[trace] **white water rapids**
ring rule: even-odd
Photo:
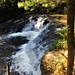
[[[38,21],[32,20],[31,16],[29,20],[29,21],[22,30],[21,32],[12,33],[5,36],[5,38],[10,39],[11,37],[15,37],[19,36],[24,37],[28,40],[29,40],[27,43],[23,44],[18,47],[20,50],[21,51],[19,51],[14,55],[12,55],[12,61],[13,63],[10,68],[11,68],[11,71],[19,72],[19,74],[24,75],[41,75],[40,68],[40,61],[42,56],[44,55],[45,51],[46,50],[47,50],[48,45],[47,45],[43,47],[42,44],[38,43],[39,39],[41,42],[42,39],[37,36],[41,35],[42,32],[48,27],[49,23],[48,22],[45,26],[44,23],[44,21],[47,19],[43,17],[38,17],[37,20]],[[37,46],[38,44],[38,48],[36,48]],[[45,36],[45,35],[46,34],[42,35]],[[37,41],[35,40],[38,39]]]

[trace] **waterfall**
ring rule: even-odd
[[[43,35],[42,34],[49,25],[49,23],[45,23],[45,26],[44,23],[46,19],[47,21],[47,18],[42,17],[38,16],[40,17],[37,17],[37,20],[33,19],[32,18],[32,17],[29,18],[29,22],[25,24],[25,27],[23,28],[21,32],[11,33],[6,35],[5,38],[8,39],[12,38],[13,37],[20,37],[18,36],[23,37],[28,40],[30,41],[26,42],[28,43],[22,44],[17,48],[21,49],[17,52],[15,53],[17,54],[12,55],[11,59],[12,57],[12,63],[10,68],[12,73],[13,72],[16,71],[14,72],[19,72],[19,74],[24,75],[41,75],[40,68],[40,62],[41,58],[44,54],[47,49],[48,45],[44,45],[46,46],[43,45],[47,42],[39,43],[42,41],[42,37],[40,38],[38,37],[42,35],[43,36],[47,35],[46,34],[47,31],[48,33],[48,29]]]

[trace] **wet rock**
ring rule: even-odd
[[[4,44],[0,45],[0,75],[5,75],[6,71],[6,63],[10,61],[11,60],[10,56],[11,58],[11,55],[17,51],[19,50],[17,48],[6,43],[7,44]]]
[[[18,32],[22,31],[23,26],[24,28],[25,23],[17,23],[17,24],[12,26],[12,27],[8,29],[8,31],[13,32]]]
[[[20,75],[19,72],[11,72],[10,75]]]
[[[6,42],[10,44],[15,46],[19,46],[20,45],[28,42],[30,40],[28,40],[24,37],[19,36],[17,37],[12,37],[8,39],[5,39]]]
[[[37,21],[38,15],[36,15],[32,17],[32,20]]]
[[[50,22],[46,19],[43,24],[45,25]]]
[[[8,57],[12,55],[12,53],[18,50],[17,48],[13,46],[6,43],[7,44],[0,45],[0,57]]]
[[[13,72],[15,71],[11,72],[10,71],[10,75],[23,75],[21,74],[26,75],[33,75],[33,73],[32,72],[26,73],[28,72],[23,72],[22,74],[17,71]]]

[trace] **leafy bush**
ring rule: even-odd
[[[57,31],[61,38],[65,40],[67,36],[67,28],[65,27],[63,27],[63,29]]]
[[[38,8],[44,11],[45,9],[47,13],[48,10],[50,13],[51,10],[56,11],[57,11],[57,10],[61,12],[63,9],[64,11],[64,3],[66,3],[66,0],[61,0],[63,1],[59,0],[24,0],[26,1],[22,1],[18,2],[18,7],[21,8],[22,6],[25,10],[34,11],[32,10],[37,10],[38,12]],[[60,9],[59,10],[59,8],[60,8]],[[62,9],[61,10],[61,8],[62,8]],[[54,9],[56,10],[53,10]]]
[[[63,48],[64,44],[68,43],[67,42],[66,40],[67,34],[67,28],[65,26],[64,28],[58,31],[57,31],[60,36],[60,38],[53,40],[53,43],[52,43],[48,46],[49,50],[59,49]]]
[[[49,50],[60,49],[62,49],[63,48],[65,43],[66,43],[66,40],[58,39],[60,40],[54,40],[53,43],[48,46]]]

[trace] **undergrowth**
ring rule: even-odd
[[[62,29],[57,31],[58,35],[59,33],[60,38],[53,40],[53,41],[48,47],[50,51],[56,49],[62,49],[67,42],[66,40],[67,34],[67,29],[68,28],[64,27]]]

